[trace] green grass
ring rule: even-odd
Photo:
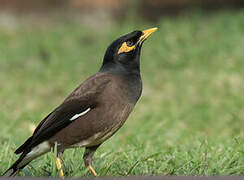
[[[221,11],[208,16],[197,13],[175,18],[164,18],[157,25],[159,29],[144,45],[141,58],[141,68],[144,87],[142,96],[136,107],[124,126],[110,139],[99,148],[94,157],[94,166],[100,176],[157,175],[244,175],[244,69],[244,12],[231,12]],[[26,20],[17,22],[14,26],[0,25],[0,162],[0,175],[18,158],[13,152],[32,133],[29,129],[31,124],[37,124],[51,111],[80,83],[99,69],[105,51],[108,44],[117,37],[135,29],[143,29],[156,26],[148,23],[139,22],[135,24],[130,20],[122,24],[111,23],[101,27],[82,25],[75,21],[50,20],[46,22],[39,23]],[[57,176],[55,165],[55,153],[50,153],[37,159],[20,172],[20,176]],[[83,149],[71,149],[64,152],[65,171],[67,176],[91,176],[83,164],[82,157]]]

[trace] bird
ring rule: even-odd
[[[134,108],[142,93],[142,82],[140,70],[140,58],[142,45],[146,39],[158,29],[158,27],[142,30],[136,30],[120,37],[113,41],[108,47],[105,53],[101,67],[98,72],[87,79],[82,83],[56,108],[41,121],[32,134],[15,152],[19,157],[2,176],[8,177],[17,176],[18,172],[36,158],[51,151],[55,146],[57,151],[56,158],[56,166],[60,177],[64,177],[62,155],[65,150],[69,148],[85,148],[83,159],[85,165],[95,177],[98,174],[92,166],[93,156],[99,146],[121,128]]]

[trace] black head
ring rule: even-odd
[[[143,31],[134,31],[119,38],[112,42],[108,48],[107,49],[104,57],[103,64],[100,70],[100,71],[114,73],[140,73],[140,56],[141,48],[143,43],[151,34],[157,30],[157,28],[153,28]]]

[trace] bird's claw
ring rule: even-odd
[[[93,167],[90,165],[88,167],[91,172],[94,176],[97,176],[97,174]]]
[[[56,163],[57,169],[59,172],[59,176],[62,178],[64,178],[64,173],[62,169],[62,161],[59,157],[56,159]]]

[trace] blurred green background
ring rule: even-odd
[[[242,1],[193,1],[189,0],[179,1],[112,1],[108,0],[96,1],[77,0],[63,1],[39,1],[33,2],[26,0],[21,2],[15,1],[0,1],[0,153],[0,175],[18,158],[13,152],[32,132],[34,127],[51,111],[80,83],[99,69],[107,46],[117,37],[137,29],[141,30],[156,26],[160,29],[144,44],[141,57],[141,68],[144,87],[142,96],[136,107],[126,123],[118,133],[100,147],[95,155],[94,166],[100,176],[155,175],[244,175],[244,98],[243,94],[244,86],[244,51],[244,13]],[[55,153],[50,153],[34,161],[19,174],[23,176],[57,176],[55,165]],[[64,156],[66,176],[90,176],[82,161],[82,149],[72,149],[65,152]]]

